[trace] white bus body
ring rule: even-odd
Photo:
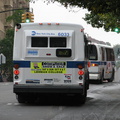
[[[60,23],[62,24],[54,23],[22,23],[17,25],[15,29],[14,46],[13,58],[14,68],[14,93],[16,93],[19,102],[21,103],[27,101],[30,97],[34,96],[35,97],[41,94],[75,94],[80,97],[81,103],[84,103],[86,98],[87,92],[88,87],[89,89],[89,82],[88,84],[89,76],[87,62],[88,62],[87,55],[87,42],[84,35],[83,28],[82,26],[73,24],[68,24]]]
[[[89,79],[92,80],[96,80],[100,82],[101,84],[103,81],[104,80],[109,80],[107,81],[112,82],[114,80],[115,64],[115,60],[113,48],[114,47],[110,46],[101,44],[97,44],[95,43],[93,44],[89,44],[89,58],[90,62],[89,73]]]

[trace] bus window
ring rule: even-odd
[[[89,60],[97,60],[97,50],[95,45],[89,45]]]
[[[105,59],[104,49],[105,48],[101,47],[102,55],[102,61],[106,60]]]
[[[32,39],[31,43],[31,47],[48,47],[48,37],[31,37],[31,41]]]
[[[50,47],[66,47],[67,46],[67,42],[66,37],[51,37],[50,40]]]
[[[106,49],[107,61],[114,61],[115,60],[114,56],[114,52],[113,49],[107,48]]]

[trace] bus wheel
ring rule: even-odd
[[[86,89],[84,94],[83,95],[81,94],[77,94],[77,98],[78,102],[80,105],[85,104],[87,96],[87,89]]]
[[[107,82],[112,82],[114,80],[114,76],[115,70],[113,69],[111,78],[107,80],[109,81]]]
[[[25,103],[25,99],[24,96],[20,95],[16,95],[16,97],[19,103]]]
[[[86,96],[85,95],[77,94],[76,95],[77,104],[81,105],[84,104],[85,104],[86,100]]]

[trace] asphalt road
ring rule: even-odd
[[[90,84],[90,89],[88,90],[88,94],[86,103],[83,105],[77,105],[77,100],[73,99],[73,97],[71,96],[67,98],[49,98],[41,99],[34,104],[19,104],[17,101],[13,92],[13,83],[0,83],[0,120],[120,120],[120,74],[120,70],[118,70],[115,77],[115,81],[111,83],[106,82],[106,81],[102,84]]]

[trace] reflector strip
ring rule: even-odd
[[[18,69],[19,67],[18,63],[17,65],[16,63],[14,66],[15,69]]]

